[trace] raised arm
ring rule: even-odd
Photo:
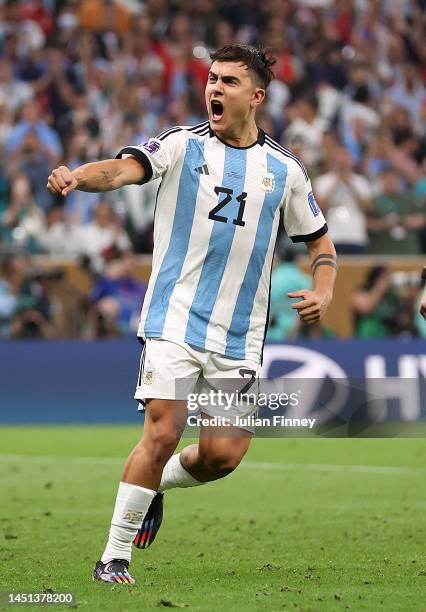
[[[311,324],[315,323],[322,319],[332,298],[337,269],[335,248],[327,233],[317,239],[306,243],[311,263],[311,270],[314,280],[314,290],[304,289],[288,293],[289,298],[304,298],[300,301],[292,305],[293,309],[297,310],[299,315],[304,322]]]
[[[145,176],[145,171],[143,166],[133,157],[129,157],[125,159],[111,159],[90,163],[81,166],[71,171],[67,166],[61,166],[53,170],[48,179],[47,188],[51,193],[65,196],[75,189],[87,192],[102,192],[114,190],[129,184],[138,184],[142,182]]]

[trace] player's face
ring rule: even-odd
[[[239,62],[221,62],[215,61],[211,66],[205,92],[206,102],[210,123],[214,131],[218,133],[232,132],[235,127],[249,122],[252,117],[256,108],[264,99],[265,91],[258,86],[254,77],[245,65]]]

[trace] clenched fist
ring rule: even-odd
[[[78,183],[77,180],[73,174],[70,169],[65,166],[60,166],[52,171],[52,172],[48,178],[47,188],[51,193],[60,195],[65,196],[67,195],[76,188]]]

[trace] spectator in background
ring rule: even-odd
[[[70,257],[75,256],[77,249],[78,231],[77,226],[71,223],[66,220],[64,204],[53,204],[46,212],[46,223],[45,230],[39,238],[39,244],[45,253],[53,257]]]
[[[390,168],[392,164],[390,157],[390,153],[392,149],[392,141],[390,131],[381,129],[374,134],[365,150],[361,166],[365,174],[370,180],[374,184],[378,182],[380,173]]]
[[[131,240],[134,251],[138,253],[151,254],[153,247],[153,227],[156,197],[160,182],[159,180],[154,180],[142,186],[130,185],[119,190],[117,195],[119,199],[116,205],[122,207],[125,217],[125,228]]]
[[[55,159],[58,160],[62,154],[63,150],[60,138],[57,132],[51,128],[43,117],[41,107],[37,101],[26,102],[21,108],[20,113],[20,119],[14,128],[10,133],[5,143],[6,153],[11,156],[22,144],[29,131],[35,133],[43,147],[47,150],[51,160]]]
[[[132,246],[129,238],[114,210],[110,201],[103,199],[96,206],[92,222],[78,228],[75,238],[74,245],[77,254],[81,257],[87,258],[93,271],[98,272],[102,272],[104,266],[103,253],[107,252],[109,249],[114,248],[121,252],[131,251]]]
[[[418,179],[414,185],[414,192],[417,197],[422,200],[422,201],[426,208],[426,156],[423,160],[422,165],[420,169],[420,174]]]
[[[42,282],[35,276],[31,276],[27,260],[23,255],[12,255],[4,258],[2,262],[2,279],[0,279],[0,335],[4,338],[31,338],[42,337],[49,338],[55,336],[55,330],[51,317],[51,305]]]
[[[336,130],[330,129],[324,132],[321,143],[321,156],[320,163],[317,167],[317,172],[314,176],[314,179],[321,174],[327,174],[334,171],[335,167],[335,161],[339,148],[342,146]]]
[[[312,95],[301,98],[293,104],[291,110],[288,112],[291,119],[290,123],[281,138],[282,143],[287,146],[287,143],[295,140],[299,140],[300,153],[304,161],[308,166],[315,165],[319,160],[321,156],[320,148],[323,135],[328,126],[327,121],[320,116],[318,112],[318,101],[315,95]]]
[[[84,73],[76,61],[72,61],[68,54],[71,54],[71,49],[64,49],[59,46],[48,46],[45,52],[46,67],[45,72],[38,83],[38,88],[40,92],[40,97],[44,99],[47,106],[52,117],[51,140],[53,145],[55,140],[59,137],[62,142],[66,143],[69,135],[69,115],[76,104],[77,92],[84,90],[85,81],[84,78]]]
[[[421,155],[420,144],[411,128],[393,126],[393,128],[379,131],[375,137],[371,140],[365,155],[363,165],[366,173],[371,179],[377,183],[379,178],[379,174],[384,170],[391,168],[397,170],[408,186],[414,185],[420,176],[420,169],[417,160],[417,156]],[[392,114],[389,121],[393,118]],[[387,117],[385,122],[388,123]]]
[[[111,38],[108,42],[108,34],[112,33],[123,36],[128,33],[130,26],[130,15],[125,4],[116,0],[86,0],[80,4],[79,11],[79,20],[81,27],[105,37],[104,43],[106,47],[118,45],[119,40]],[[114,53],[115,49],[113,48],[109,51]]]
[[[360,254],[366,252],[368,241],[366,219],[366,215],[370,208],[372,193],[367,179],[363,176],[354,172],[353,167],[353,160],[349,152],[344,147],[340,147],[335,151],[334,170],[318,177],[314,182],[314,190],[320,207],[325,215],[331,237],[339,254]]]
[[[112,157],[126,142],[140,143],[175,124],[195,124],[204,119],[204,111],[200,111],[209,49],[234,40],[250,44],[265,43],[277,55],[276,76],[269,89],[267,105],[258,117],[262,127],[303,159],[316,187],[315,176],[341,175],[341,145],[352,155],[351,171],[362,192],[352,190],[347,184],[339,187],[342,197],[329,196],[329,213],[343,233],[340,252],[369,253],[363,204],[378,189],[380,213],[369,214],[372,240],[382,236],[389,244],[379,252],[419,252],[418,232],[422,233],[422,250],[426,253],[426,231],[418,214],[425,214],[426,124],[426,48],[423,37],[425,0],[263,0],[199,0],[192,2],[113,0],[66,0],[59,2],[8,0],[0,3],[0,215],[9,209],[12,176],[5,173],[13,154],[20,163],[13,168],[31,178],[37,206],[42,206],[48,218],[44,248],[51,254],[70,256],[83,251],[80,229],[93,221],[93,213],[101,195],[80,192],[67,198],[65,211],[40,187],[42,172],[40,158],[50,154],[72,167],[104,157]],[[130,186],[110,196],[121,219],[126,208],[126,228],[136,251],[146,253],[152,250],[151,226],[157,184],[141,188]],[[404,209],[400,219],[383,206],[382,173],[392,169],[401,177],[397,208]],[[37,136],[37,160],[23,152],[26,137],[34,144]],[[34,207],[24,205],[19,215],[32,220]],[[2,227],[2,235],[8,235],[21,225]],[[22,248],[34,248],[29,241],[18,241]],[[371,183],[365,189],[364,174]]]
[[[426,214],[426,157],[425,157],[422,164],[419,168],[420,172],[419,178],[413,186],[413,191],[416,198],[418,199],[422,206],[423,212],[424,210]],[[425,254],[426,252],[426,224],[420,231],[421,252]]]
[[[28,2],[21,2],[19,7],[21,20],[33,22],[39,26],[45,35],[50,35],[54,27],[53,16],[50,9],[48,8],[48,4],[42,0],[32,0]]]
[[[33,99],[34,95],[32,87],[26,82],[16,79],[13,70],[12,64],[6,59],[0,59],[0,96],[3,103],[8,111],[14,111],[23,104]]]
[[[373,200],[372,208],[368,216],[368,229],[370,240],[369,252],[373,254],[417,254],[421,253],[420,236],[420,230],[426,226],[426,218],[424,206],[412,191],[405,189],[403,181],[397,172],[391,168],[380,173],[380,191]]]
[[[307,275],[299,268],[295,262],[295,253],[293,249],[289,248],[284,252],[282,261],[278,262],[272,273],[271,282],[270,310],[269,315],[269,325],[267,335],[267,340],[277,341],[281,341],[291,335],[295,335],[299,324],[299,317],[296,311],[290,307],[296,302],[288,296],[288,293],[305,288],[310,289],[312,284],[312,278]]]
[[[3,215],[6,211],[9,206],[10,194],[10,178],[7,174],[4,166],[0,163],[0,226],[1,228]]]
[[[75,130],[69,141],[68,156],[68,160],[67,164],[72,170],[81,165],[98,159],[100,154],[100,146],[98,141],[92,138],[88,129],[84,127]],[[102,195],[98,193],[93,193],[73,192],[65,199],[64,208],[67,223],[77,226],[80,226],[93,221],[94,209],[101,199]]]
[[[321,39],[310,42],[306,52],[306,69],[309,80],[316,85],[327,83],[333,87],[342,90],[347,84],[347,67],[342,61],[342,48],[340,43],[326,42]]]
[[[419,166],[417,162],[417,157],[419,153],[419,143],[412,129],[410,128],[393,129],[393,146],[390,152],[390,159],[395,170],[399,172],[407,185],[411,188],[419,179],[421,174]]]
[[[113,248],[109,256],[110,258],[103,275],[99,276],[91,293],[90,299],[93,305],[92,317],[93,321],[93,336],[97,338],[131,334],[135,334],[139,325],[140,312],[145,296],[147,285],[134,277],[135,271],[135,258],[132,252],[121,253]]]
[[[35,50],[42,48],[46,40],[43,30],[42,24],[25,10],[28,3],[24,3],[19,0],[6,0],[1,4],[2,12],[0,22],[0,47],[6,55],[9,42],[11,38],[16,46],[16,55],[25,56]]]
[[[43,143],[34,129],[30,129],[24,136],[20,143],[11,155],[8,164],[8,169],[9,175],[13,177],[16,174],[24,175],[30,183],[32,195],[37,205],[45,211],[53,201],[51,194],[46,192],[46,184],[50,171],[51,165],[57,158]]]
[[[345,99],[341,119],[344,127],[352,122],[354,118],[358,118],[368,125],[369,129],[373,129],[379,125],[380,121],[380,116],[375,106],[375,96],[378,86],[375,79],[374,67],[366,60],[360,59],[353,61],[349,68],[348,75],[349,81],[344,91]]]
[[[0,91],[0,159],[6,141],[13,128],[14,124],[14,109],[9,108],[9,101],[7,100],[7,96]]]
[[[422,82],[416,66],[412,63],[405,63],[397,72],[395,83],[389,92],[389,96],[395,106],[399,106],[405,109],[409,112],[414,125],[416,129],[422,129],[421,118],[421,110],[426,98],[425,86]]]
[[[0,292],[0,338],[10,338],[12,334],[12,324],[19,305],[19,293],[26,275],[26,261],[24,257],[15,257],[9,256],[1,259]]]
[[[34,195],[28,177],[24,174],[16,174],[11,181],[10,200],[9,206],[3,213],[0,218],[0,235],[3,243],[7,246],[24,250],[29,253],[39,253],[42,249],[41,242],[45,225],[45,218],[42,210],[35,201]]]
[[[276,79],[290,86],[294,86],[301,78],[304,71],[303,65],[300,60],[295,54],[292,47],[292,41],[288,24],[291,18],[290,13],[292,8],[290,2],[266,2],[263,10],[266,23],[262,29],[261,37],[264,45],[271,49],[271,53],[277,60],[274,69]]]
[[[354,316],[354,328],[356,337],[365,339],[382,338],[400,335],[404,333],[413,333],[412,321],[413,317],[412,305],[402,302],[397,290],[393,285],[390,270],[385,266],[374,266],[368,273],[364,284],[355,291],[352,297],[352,304]]]
[[[363,151],[368,142],[372,132],[378,128],[380,124],[380,116],[375,107],[376,105],[373,93],[374,81],[374,72],[370,64],[362,61],[354,62],[349,72],[350,80],[345,92],[342,102],[340,117],[340,128],[343,144],[349,150],[357,164],[361,161],[363,155]]]

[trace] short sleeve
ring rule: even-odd
[[[289,186],[283,207],[283,219],[285,229],[288,235],[294,243],[301,242],[307,242],[318,239],[328,231],[324,217],[316,201],[309,178],[299,165],[298,165],[291,177]]]
[[[127,146],[120,150],[116,156],[117,159],[133,156],[144,168],[145,172],[145,176],[141,184],[145,183],[163,176],[175,163],[179,157],[185,138],[185,131],[179,128],[172,128],[171,130],[157,137],[151,138],[145,143],[138,145]]]

